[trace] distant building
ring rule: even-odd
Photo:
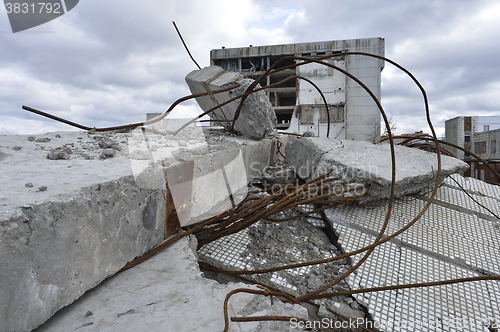
[[[467,150],[478,155],[494,168],[500,172],[500,129],[490,130],[491,127],[499,124],[496,122],[499,117],[461,116],[445,121],[445,141],[463,147]],[[477,161],[468,154],[455,148],[447,147],[456,157],[465,161],[472,167],[466,171],[464,175],[492,183],[500,184],[500,180],[490,169],[483,164]],[[477,131],[482,126],[483,131]],[[486,123],[491,120],[491,123]]]
[[[416,137],[423,135],[430,135],[427,133],[425,133],[421,130],[422,131],[414,132],[415,133],[397,135],[397,136]],[[401,143],[407,139],[402,137],[400,138],[394,138],[394,144],[398,144]],[[382,135],[381,137],[381,141],[382,141],[385,143],[389,143],[388,136],[389,135]],[[412,140],[413,143],[419,142],[420,140],[416,139]],[[428,139],[426,140],[422,140],[423,141],[429,141]],[[394,137],[394,132],[393,135]]]
[[[471,151],[472,143],[472,133],[477,132],[478,122],[478,117],[466,116],[461,116],[445,121],[445,141],[459,146],[467,150]],[[470,155],[465,156],[464,152],[455,148],[447,146],[447,149],[451,152],[458,158],[464,160],[470,160]]]
[[[330,137],[348,139],[378,141],[380,134],[380,113],[375,103],[364,89],[342,73],[331,68],[315,63],[304,65],[277,73],[260,82],[261,86],[266,86],[295,75],[299,75],[309,79],[317,85],[323,93],[329,108],[331,128]],[[211,51],[211,63],[230,71],[240,72],[253,79],[257,78],[278,61],[288,56],[299,56],[316,58],[331,54],[340,54],[350,51],[363,52],[383,56],[385,52],[384,38],[345,40],[253,47],[215,49]],[[293,78],[281,85],[266,90],[277,116],[279,129],[301,134],[309,130],[319,136],[326,136],[327,128],[327,117],[323,99],[313,86],[304,80]],[[341,68],[354,75],[366,85],[380,101],[381,95],[381,72],[384,67],[384,61],[375,58],[357,55],[346,55],[329,59],[327,62]],[[289,59],[280,64],[277,68],[295,64],[294,60]]]

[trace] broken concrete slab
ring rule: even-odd
[[[340,177],[346,180],[353,180],[358,183],[370,185],[369,189],[359,193],[368,195],[357,201],[363,202],[389,198],[392,180],[390,145],[386,144],[375,145],[365,141],[338,140],[330,138],[308,137],[303,137],[286,146],[286,158],[288,163],[295,171],[298,176],[304,179],[310,180],[322,174],[330,172],[332,177]],[[433,187],[437,171],[437,158],[436,154],[420,150],[396,145],[395,149],[396,161],[396,171],[395,196],[399,197],[405,195],[417,193]],[[453,157],[442,156],[442,166],[441,177],[442,181],[448,175],[462,171],[470,167],[464,162]]]
[[[255,176],[277,156],[274,147],[276,143],[274,139],[266,139],[255,141],[240,137],[213,136],[200,144],[196,143],[188,147],[171,147],[171,143],[165,145],[166,136],[149,134],[146,142],[143,138],[142,133],[134,134],[131,143],[132,149],[137,149],[147,156],[146,158],[134,159],[132,165],[136,179],[141,185],[153,188],[164,187],[167,183],[172,194],[181,226],[192,224],[216,215],[226,210],[234,204],[238,204],[245,196],[248,191],[247,184]]]
[[[259,141],[225,136],[226,131],[221,129],[222,134],[214,134],[214,129],[207,129],[211,134],[195,136],[184,133],[178,136],[142,135],[142,141],[136,140],[135,134],[71,132],[50,133],[43,136],[50,139],[39,143],[24,136],[0,136],[0,173],[4,175],[0,179],[0,267],[0,331],[28,331],[39,325],[61,308],[67,305],[120,269],[128,262],[152,248],[164,239],[165,231],[167,186],[167,170],[181,164],[172,154],[182,143],[191,153],[189,162],[194,162],[195,157],[200,157],[200,172],[217,171],[215,165],[221,165],[224,155],[240,155],[246,166],[237,170],[241,178],[246,169],[248,179],[272,160],[274,140],[268,139]],[[50,150],[63,146],[72,147],[71,159],[50,160],[45,157]],[[204,195],[206,201],[213,201],[215,195],[206,187],[193,189],[197,195],[184,198],[194,203]],[[117,147],[115,157],[103,160],[98,158],[102,151],[103,140]],[[133,160],[131,151],[143,151],[147,160]],[[12,150],[12,146],[22,146],[19,151]],[[213,191],[219,188],[208,182]],[[228,177],[235,177],[235,173],[227,172]]]
[[[247,78],[239,73],[227,71],[217,66],[210,66],[202,69],[193,71],[186,76],[186,81],[192,93],[194,94],[217,90],[239,83],[241,86],[226,92],[195,98],[204,112],[235,97],[244,93],[248,86],[252,84],[254,80]],[[261,139],[269,136],[275,128],[277,123],[277,119],[271,103],[263,90],[249,95],[242,106],[239,117],[235,123],[235,129],[243,135],[252,139]],[[209,115],[212,120],[233,120],[240,100],[236,100],[216,110]],[[231,122],[220,122],[221,125],[227,128],[231,128]],[[258,84],[256,88],[261,88]]]
[[[94,331],[191,331],[195,332],[220,331],[224,330],[223,302],[227,294],[236,288],[259,289],[254,286],[241,283],[220,284],[213,280],[205,279],[199,269],[198,263],[186,237],[175,243],[159,254],[129,270],[107,280],[67,308],[63,309],[43,325],[38,328],[35,332],[65,332],[87,327]],[[282,315],[308,318],[307,309],[297,305],[285,304],[277,299],[272,307],[269,297],[244,293],[238,293],[231,297],[228,308],[230,316]],[[302,331],[302,329],[290,329],[290,322],[272,322],[271,327],[269,322],[230,322],[229,331],[247,332],[256,331]]]
[[[137,187],[131,176],[85,188],[61,201],[50,201],[35,205],[26,205],[0,215],[0,228],[2,235],[0,246],[0,265],[2,266],[0,282],[0,292],[2,331],[29,331],[44,321],[59,309],[71,303],[86,291],[117,271],[133,258],[146,252],[163,240],[165,227],[164,216],[166,212],[165,191],[142,189]]]

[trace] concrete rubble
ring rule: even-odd
[[[282,184],[298,182],[293,171],[305,179],[316,176],[320,167],[332,169],[333,165],[341,165],[335,171],[348,177],[357,174],[356,182],[373,181],[389,186],[387,165],[375,163],[374,157],[367,161],[361,157],[371,151],[380,158],[388,149],[363,142],[339,141],[311,137],[298,140],[286,146],[288,165],[279,161],[273,169],[267,166],[278,157],[275,139],[270,138],[257,141],[233,136],[223,129],[190,127],[177,136],[165,136],[139,131],[128,133],[104,133],[70,132],[50,133],[39,137],[13,136],[0,136],[0,169],[5,176],[0,179],[3,190],[0,196],[0,228],[2,235],[0,246],[0,307],[1,331],[30,330],[40,325],[60,309],[72,303],[136,257],[142,255],[165,239],[166,197],[169,189],[177,206],[188,206],[186,210],[178,209],[181,225],[187,225],[220,212],[220,206],[227,205],[229,193],[238,202],[238,193],[250,183],[271,187],[278,179]],[[305,218],[285,225],[260,222],[247,230],[250,242],[242,254],[253,259],[249,264],[255,268],[263,268],[298,261],[324,258],[339,254],[341,247],[306,222],[315,218]],[[351,263],[346,260],[313,268],[299,274],[282,272],[256,277],[255,281],[298,295],[315,289],[349,268]],[[365,317],[364,307],[350,296],[318,302],[324,309],[315,313],[313,318],[330,317],[325,307],[352,318]],[[430,161],[434,154],[397,147],[399,167],[416,156],[429,168],[434,167]],[[359,164],[376,165],[381,174],[359,177],[359,171],[350,173],[346,170]],[[418,181],[405,178],[398,172],[398,195],[414,191],[416,187],[406,188]],[[462,165],[443,158],[444,174],[461,169]],[[124,310],[120,308],[115,320],[134,316],[126,314],[131,310],[141,312],[136,308]],[[81,327],[93,321],[81,317],[73,321]],[[376,186],[377,191],[372,194],[372,198],[380,198],[387,194]],[[418,180],[432,179],[432,171],[417,176]],[[50,158],[57,152],[64,153],[65,158]],[[179,182],[187,169],[193,173]],[[105,331],[107,318],[101,316],[101,323]],[[337,289],[345,289],[347,285],[340,282]],[[199,254],[204,259],[210,262],[210,256]],[[290,138],[279,138],[284,143]]]
[[[106,281],[128,262],[165,240],[166,201],[168,192],[173,196],[181,225],[188,225],[216,214],[228,206],[228,196],[232,195],[235,203],[248,192],[248,183],[266,188],[275,184],[298,183],[298,176],[309,180],[327,169],[358,183],[371,183],[369,199],[387,198],[390,182],[389,147],[367,143],[308,137],[294,141],[288,137],[278,138],[285,143],[288,165],[281,160],[269,167],[278,157],[276,138],[268,138],[257,141],[233,136],[223,129],[191,127],[176,136],[154,134],[140,129],[129,133],[64,132],[35,136],[0,136],[0,170],[5,176],[0,179],[3,190],[0,196],[0,309],[1,331],[32,330],[44,322],[60,309],[83,297],[41,327],[39,331],[58,331],[88,327],[105,331],[134,329],[138,326],[176,326],[175,330],[185,329],[186,319],[176,318],[189,311],[195,316],[191,330],[205,331],[203,323],[217,331],[222,323],[221,302],[228,291],[243,286],[238,284],[220,285],[201,277],[193,254],[181,240],[159,258],[154,258],[138,267]],[[334,236],[310,225],[323,219],[317,215],[281,225],[263,221],[245,230],[249,241],[239,254],[250,259],[246,264],[255,269],[329,257],[343,253]],[[340,297],[316,302],[320,310],[313,311],[278,303],[272,307],[266,305],[269,301],[242,296],[235,296],[234,315],[301,315],[310,319],[335,318],[326,308],[350,318],[368,318],[364,304],[351,297]],[[300,296],[330,281],[351,267],[349,259],[297,271],[283,271],[269,275],[255,275],[254,281]],[[397,146],[397,196],[417,192],[432,184],[435,155]],[[257,322],[231,325],[234,331],[289,331],[290,323]],[[443,156],[443,176],[462,169],[464,164]],[[183,263],[189,264],[190,278],[174,277],[185,270]],[[200,259],[218,265],[206,252],[199,251]],[[349,289],[349,285],[342,281],[332,291]],[[280,217],[303,213],[298,207]],[[175,284],[186,282],[183,294]],[[137,284],[148,281],[143,293]],[[213,313],[201,315],[208,307]],[[358,165],[368,165],[370,172]],[[124,291],[127,287],[138,291]]]
[[[241,232],[234,240],[229,236],[208,246],[198,252],[201,261],[209,263],[220,268],[231,270],[240,269],[258,270],[302,262],[329,258],[343,253],[339,247],[335,246],[322,230],[313,226],[304,218],[298,218],[282,225],[270,222],[262,221]],[[250,275],[245,278],[298,297],[317,289],[333,280],[348,270],[351,266],[349,259],[343,259],[338,261],[301,268],[291,269],[262,274]],[[312,319],[317,321],[323,318],[338,318],[333,313],[326,311],[326,307],[344,316],[354,320],[367,318],[363,305],[359,303],[351,296],[339,296],[332,299],[325,299],[313,301],[319,306],[324,307],[322,311],[311,310]],[[342,281],[327,291],[332,292],[349,290],[350,288],[346,282]],[[247,239],[249,243],[244,247],[234,246],[234,242],[240,241],[245,242],[242,238]],[[225,251],[224,258],[215,251]]]
[[[194,188],[184,200],[194,202],[186,223],[210,209],[208,202],[217,203],[218,195],[212,195],[210,190],[219,190],[212,181],[218,181],[220,174],[212,174],[214,170],[227,165],[227,177],[234,177],[230,166],[236,155],[245,163],[249,182],[256,172],[269,164],[275,153],[271,147],[276,143],[271,139],[256,141],[231,136],[223,130],[195,128],[177,136],[165,136],[142,132],[118,133],[58,132],[35,137],[21,136],[0,136],[0,185],[2,189],[0,196],[0,311],[1,331],[29,331],[43,323],[58,310],[71,303],[120,269],[128,262],[141,255],[163,241],[165,237],[167,182],[169,170],[189,162],[194,168],[191,180],[183,185],[187,188]],[[47,158],[53,150],[63,151],[71,148],[69,159]],[[247,181],[239,168],[239,176]],[[226,197],[228,190],[223,181]]]
[[[241,231],[210,243],[198,250],[199,260],[223,269],[234,270],[258,270],[292,264],[329,258],[345,253],[336,240],[338,236],[324,220],[324,217],[317,213],[306,217],[298,217],[285,223],[279,223],[263,220]],[[350,259],[343,259],[334,262],[261,274],[248,275],[244,278],[298,297],[306,294],[330,282],[351,268]],[[351,296],[338,296],[331,299],[324,299],[312,301],[320,308],[309,308],[310,319],[318,322],[324,319],[332,319],[336,321],[343,321],[343,317],[353,320],[369,320],[366,308]],[[285,161],[280,160],[265,168],[260,177],[253,180],[251,184],[262,188],[279,188],[299,181]],[[291,218],[306,212],[305,207],[298,206],[274,216],[278,219]],[[351,289],[344,280],[326,292],[344,291]],[[209,275],[219,281],[227,278],[222,275]],[[343,316],[339,316],[327,310],[327,308]],[[354,328],[352,331],[362,330]],[[332,331],[327,328],[323,331]]]
[[[369,189],[359,194],[368,194],[357,202],[364,202],[390,198],[392,178],[390,144],[375,145],[365,141],[343,140],[321,137],[303,137],[286,146],[287,163],[294,169],[298,176],[305,180],[310,180],[322,174],[330,172],[331,177],[340,177],[346,180],[353,180],[357,183],[370,185]],[[416,149],[395,145],[396,165],[395,197],[418,193],[427,189],[432,188],[435,182],[437,171],[437,159],[436,154]],[[441,180],[443,181],[448,175],[466,170],[469,166],[464,162],[453,157],[442,156],[442,163]]]
[[[247,78],[239,73],[227,71],[217,66],[210,66],[202,69],[193,71],[186,76],[186,81],[190,89],[193,94],[202,93],[221,89],[238,83],[240,86],[232,90],[221,93],[195,98],[204,112],[232,98],[243,94],[247,88],[254,80]],[[267,137],[273,132],[276,127],[277,121],[276,115],[268,98],[264,91],[260,91],[249,95],[242,106],[239,117],[235,123],[235,129],[246,137],[253,139],[261,139]],[[210,114],[211,120],[233,120],[240,101],[240,98],[216,110]],[[232,122],[221,122],[217,124],[231,129]],[[256,88],[261,88],[258,84]]]
[[[241,260],[240,268],[259,269],[332,257],[344,253],[330,225],[313,227],[327,219],[323,213],[301,218],[282,224],[262,220],[236,235],[232,234],[203,247],[196,253],[189,246],[190,241],[182,239],[157,256],[128,271],[107,280],[128,262],[152,249],[166,239],[169,196],[174,200],[180,228],[219,214],[240,202],[254,185],[263,188],[309,180],[327,172],[352,182],[347,186],[368,185],[361,202],[388,199],[391,185],[390,147],[361,141],[348,141],[314,137],[279,137],[275,134],[276,116],[265,92],[251,94],[246,100],[234,128],[245,137],[238,137],[221,128],[189,126],[177,136],[152,133],[150,128],[135,130],[129,133],[62,132],[36,136],[0,136],[0,171],[4,175],[0,180],[0,267],[0,331],[28,331],[40,326],[36,331],[64,331],[85,328],[102,331],[165,330],[217,331],[223,329],[222,304],[227,293],[236,288],[255,286],[232,283],[223,285],[202,277],[196,258],[222,268],[233,268],[236,261]],[[370,319],[367,309],[359,297],[345,296],[315,301],[320,310],[277,302],[271,307],[269,299],[247,294],[238,294],[231,301],[231,316],[264,315],[296,316],[316,320],[323,318],[338,319],[327,308],[351,319]],[[350,269],[352,263],[348,258],[310,267],[252,276],[247,278],[298,297],[324,285]],[[437,168],[437,155],[396,145],[396,197],[422,192],[433,186]],[[215,90],[239,83],[239,87],[227,92],[196,98],[205,111],[243,93],[253,81],[242,75],[212,66],[187,74],[186,80],[193,94]],[[290,322],[233,323],[229,331],[291,331]],[[442,156],[442,178],[467,168],[467,164],[453,158]],[[233,120],[239,101],[237,100],[210,114],[212,120]],[[212,253],[227,247],[235,252],[230,265]],[[287,218],[304,213],[301,206],[274,217]],[[328,291],[349,290],[348,281],[342,281]],[[269,167],[284,149],[287,163],[280,161]],[[230,241],[232,235],[245,237],[236,245]],[[231,122],[221,122],[228,129]],[[43,325],[57,311],[67,306]]]

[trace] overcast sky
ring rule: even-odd
[[[209,65],[210,49],[276,44],[378,37],[385,38],[386,55],[411,71],[427,90],[431,108],[431,117],[439,135],[444,134],[444,120],[460,115],[500,115],[500,2],[492,0],[464,0],[442,1],[420,0],[339,1],[221,0],[203,1],[187,0],[181,1],[81,0],[73,10],[54,20],[34,28],[13,34],[4,8],[0,10],[0,134],[34,134],[57,130],[73,130],[73,128],[21,110],[23,104],[90,126],[101,127],[144,121],[146,112],[163,112],[176,100],[190,93],[184,79],[185,75],[196,68],[185,51],[172,25],[175,21],[195,58],[202,67]],[[382,77],[382,104],[396,124],[398,134],[421,130],[428,131],[422,99],[416,86],[405,76],[386,64]],[[176,108],[173,118],[193,115],[199,108],[191,101]]]

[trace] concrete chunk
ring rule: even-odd
[[[374,144],[364,141],[337,140],[330,138],[307,137],[298,140],[286,146],[286,158],[289,164],[301,178],[309,180],[323,174],[332,171],[331,176],[338,176],[348,180],[354,180],[359,183],[369,184],[370,188],[366,191],[367,196],[358,201],[363,202],[389,198],[390,194],[392,173],[391,166],[391,154],[389,144]],[[396,197],[420,192],[425,189],[432,188],[436,177],[437,167],[437,158],[436,154],[402,146],[395,146],[396,160],[396,182],[395,193]],[[465,170],[469,167],[465,162],[452,157],[442,156],[442,179],[451,174]]]
[[[0,186],[4,189],[0,193],[0,311],[0,331],[29,331],[43,323],[58,310],[71,303],[121,268],[128,262],[141,255],[163,241],[166,233],[167,197],[171,193],[180,219],[185,224],[231,207],[226,198],[231,194],[235,202],[241,201],[240,188],[247,189],[247,181],[261,172],[275,155],[272,148],[277,143],[271,139],[252,141],[246,138],[225,136],[224,130],[206,129],[208,143],[200,126],[199,135],[194,131],[173,137],[155,134],[144,136],[143,132],[93,134],[78,132],[65,132],[62,138],[44,143],[48,150],[64,146],[72,146],[72,159],[53,161],[46,158],[47,152],[24,136],[0,136],[0,146],[23,146],[20,151],[9,153],[0,152]],[[114,157],[103,161],[96,159],[102,153],[102,134],[107,141],[116,141],[119,149]],[[191,163],[189,180],[169,177],[169,171],[185,163]],[[186,143],[189,159],[184,162],[178,161],[173,156],[181,143]],[[132,158],[135,150],[145,155],[147,160]],[[189,190],[183,193],[182,184]]]
[[[217,66],[210,66],[202,69],[193,71],[186,76],[186,81],[192,93],[194,94],[217,90],[226,87],[239,83],[239,87],[229,91],[213,95],[196,98],[199,105],[204,111],[206,111],[236,96],[243,94],[247,88],[254,80],[245,77],[241,74],[227,71]],[[238,119],[235,124],[235,129],[245,136],[252,139],[261,139],[267,137],[273,131],[276,126],[277,122],[276,116],[271,104],[264,91],[261,91],[248,96],[243,105]],[[236,100],[216,110],[210,114],[210,118],[214,120],[233,120],[237,108],[239,104],[240,100]],[[231,127],[231,122],[221,122],[220,124],[227,128]],[[256,88],[260,88],[259,84]]]
[[[86,188],[62,201],[53,201],[0,213],[0,229],[2,236],[0,243],[0,262],[2,266],[0,285],[1,304],[0,317],[3,323],[0,331],[29,331],[51,316],[55,311],[70,303],[111,274],[113,274],[134,257],[142,254],[163,240],[165,205],[163,192],[137,188],[133,177],[129,176],[116,181],[104,183]],[[145,216],[145,211],[153,212]]]

